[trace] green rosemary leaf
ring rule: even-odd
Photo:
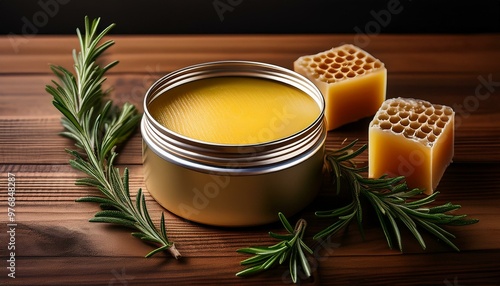
[[[335,217],[345,215],[352,211],[354,207],[354,202],[351,202],[351,203],[343,207],[338,208],[333,210],[323,211],[316,211],[315,214],[316,216],[321,217]]]
[[[391,183],[394,182],[398,182],[399,180],[394,179],[385,177],[377,178],[365,178],[358,174],[360,173],[355,173],[349,172],[352,176],[356,175],[358,176],[352,178],[351,182],[359,184],[361,186],[363,186],[372,190],[386,190],[387,186],[392,185]],[[393,191],[391,190],[386,194],[388,195]]]
[[[116,167],[115,169],[111,164],[108,168],[108,176],[107,176],[112,189],[117,190],[115,193],[117,198],[122,204],[126,205],[128,200],[131,198],[125,197],[125,196],[122,190],[123,190],[123,185],[121,184],[122,182],[118,171]]]
[[[294,231],[291,225],[283,214],[284,213],[279,212],[278,215],[279,218],[281,222],[285,228],[289,233],[293,233]]]
[[[53,104],[65,117],[68,121],[68,122],[72,123],[73,126],[78,129],[81,129],[81,127],[77,119],[66,106],[61,104],[60,101],[54,101]],[[83,132],[83,130],[78,130],[79,132]]]
[[[60,132],[59,135],[60,135],[67,138],[75,141],[79,140],[79,138],[75,136],[74,132],[64,131],[62,132]],[[81,148],[81,145],[79,143],[75,143],[75,146],[79,148]],[[70,128],[65,128],[68,129]]]
[[[100,182],[97,180],[93,178],[87,177],[83,178],[80,178],[76,180],[75,185],[80,185],[94,187],[98,187],[100,186]]]
[[[279,257],[279,263],[280,265],[284,263],[289,256],[290,252],[286,251],[283,251]]]
[[[285,245],[277,248],[263,247],[252,247],[241,249],[238,250],[238,252],[244,253],[261,255],[270,254],[274,254],[282,251],[286,249],[288,247]]]
[[[165,238],[167,237],[166,229],[165,225],[165,221],[164,214],[162,211],[160,221],[160,228],[161,236]]]
[[[421,199],[416,199],[416,197],[421,197],[421,196],[424,192],[424,190],[422,189],[415,188],[410,190],[406,184],[407,183],[403,183],[397,186],[403,189],[396,195],[399,197],[405,199],[412,199],[413,201],[409,200],[411,201],[406,200],[405,204],[408,206],[417,205],[421,205],[428,204],[434,202],[435,198],[439,193],[440,192],[435,192],[435,193],[429,196],[425,196]]]
[[[299,243],[296,248],[297,248],[297,251],[299,259],[301,263],[302,268],[307,277],[310,277],[311,275],[311,269],[308,261],[302,249],[302,245],[303,244]]]
[[[160,243],[162,242],[157,239],[157,238],[147,235],[143,235],[145,236],[141,237],[141,240],[149,242],[156,244]]]
[[[270,255],[268,259],[263,263],[261,267],[264,269],[268,269],[274,265],[280,256],[281,255]]]
[[[389,205],[391,206],[391,210],[394,212],[396,217],[397,217],[406,224],[408,228],[416,228],[416,224],[412,219],[404,210],[402,207],[397,207],[397,205]]]
[[[147,221],[148,225],[154,228],[154,224],[148,212],[146,202],[144,195],[141,190],[141,211],[143,218]]]
[[[125,219],[114,217],[94,217],[89,220],[91,222],[108,223],[112,224],[116,224],[127,227],[132,229],[136,229],[137,227],[135,223],[134,222],[127,219]]]
[[[90,202],[104,204],[112,205],[116,204],[111,200],[106,198],[98,197],[94,197],[88,196],[90,197],[82,197],[75,200],[78,202]]]
[[[253,256],[246,259],[240,262],[240,265],[244,265],[242,266],[248,265],[252,265],[259,264],[263,263],[269,259],[269,257],[273,256],[274,253],[270,253],[272,254],[262,254]],[[249,251],[248,254],[256,254],[254,253],[249,253]],[[242,253],[247,253],[247,252],[239,252]],[[287,252],[282,252],[285,253]]]
[[[479,220],[477,219],[467,219],[463,218],[465,219],[450,221],[452,222],[447,223],[447,225],[452,226],[464,226],[474,224],[479,222]]]
[[[102,210],[117,210],[119,209],[116,205],[112,204],[101,203],[100,205],[99,203],[99,208]]]
[[[141,207],[142,193],[142,189],[139,189],[136,195],[135,200],[135,208],[138,212],[138,214],[141,218],[142,216],[142,215],[140,211]]]
[[[293,234],[287,234],[285,235],[277,234],[273,232],[269,232],[269,235],[274,238],[276,239],[283,240],[289,240],[293,238]]]
[[[317,233],[317,234],[312,238],[316,240],[319,239],[336,234],[339,230],[343,229],[346,225],[348,225],[353,217],[354,213],[350,216],[346,217],[347,216],[339,217],[339,220],[323,230]]]
[[[263,271],[265,271],[264,270],[261,265],[257,265],[245,269],[236,273],[236,276],[243,277],[257,274]]]
[[[297,282],[297,252],[296,248],[292,248],[291,250],[289,262],[289,269],[291,278],[294,284],[295,283]]]
[[[356,213],[356,219],[357,225],[363,240],[365,239],[365,236],[364,231],[362,225],[362,218],[363,208],[362,208],[360,199],[359,196],[359,195],[354,197],[355,198],[356,206],[356,210],[355,215]],[[354,193],[354,194],[359,194],[360,191],[361,193],[361,187],[359,184],[355,184]]]
[[[414,208],[415,207],[420,207],[434,202],[436,200],[435,199],[439,193],[438,191],[437,191],[432,194],[433,195],[426,196],[420,199],[417,199],[413,201],[407,202],[405,204],[406,207]],[[423,191],[419,190],[420,192],[415,193],[417,189],[412,190],[415,191],[412,193],[419,194],[423,193]],[[408,196],[405,198],[410,198],[413,196]]]
[[[367,192],[363,193],[368,200],[370,201],[373,206],[375,210],[379,211],[381,215],[385,215],[387,211],[388,207],[388,206],[381,201],[373,192]]]
[[[335,183],[335,188],[337,195],[340,193],[341,189],[341,175],[340,170],[338,164],[332,159],[334,158],[329,158],[325,161],[328,162],[331,167],[332,170],[333,168],[333,171],[331,175]]]
[[[426,245],[422,237],[417,229],[416,224],[412,218],[407,214],[405,213],[403,209],[399,208],[394,208],[395,212],[397,213],[397,217],[398,217],[400,221],[402,221],[411,232],[419,243],[421,245],[422,249],[426,249]]]
[[[346,154],[335,159],[339,162],[348,161],[353,159],[362,153],[367,149],[367,145],[363,145],[363,146],[359,148],[356,150],[349,152]]]
[[[140,232],[132,232],[131,235],[142,240],[144,240],[142,239],[146,237],[146,235],[144,233]]]
[[[428,209],[428,213],[432,214],[437,213],[444,213],[460,209],[461,207],[461,205],[456,205],[449,202],[445,204],[444,205],[432,207]]]
[[[394,234],[396,238],[396,242],[398,243],[398,247],[400,251],[403,251],[401,236],[398,225],[397,224],[393,214],[392,215],[392,211],[388,210],[386,213],[386,215],[389,221],[392,228]]]
[[[299,244],[301,245],[303,249],[307,251],[308,253],[312,255],[313,254],[313,250],[307,246],[303,240],[301,240],[303,239],[299,240]]]
[[[91,177],[95,178],[99,178],[100,176],[93,167],[93,166],[86,161],[81,158],[77,158],[73,160],[70,160],[69,162],[71,167],[83,172]]]
[[[130,197],[129,182],[129,172],[128,168],[125,168],[123,174],[123,180],[122,184],[124,192],[124,194],[127,198]],[[162,216],[163,218],[163,214],[162,212]],[[162,227],[164,227],[163,224]]]
[[[96,217],[108,217],[119,218],[123,219],[128,220],[133,223],[135,222],[135,221],[134,217],[131,216],[118,210],[103,210],[98,212],[93,216]]]
[[[385,213],[385,211],[381,205],[377,202],[369,197],[372,204],[378,206],[374,208],[374,209],[382,229],[387,242],[389,248],[392,249],[394,248],[393,243],[392,235],[390,234],[388,226],[386,221],[384,217]]]
[[[108,64],[104,67],[102,68],[102,72],[104,73],[115,66],[120,62],[118,61],[114,61]],[[109,45],[110,46],[114,44],[114,42],[113,41],[109,41],[104,44],[103,43],[103,47],[107,47],[105,48],[107,49]],[[108,92],[106,91],[103,93],[108,94]],[[105,44],[108,43],[108,45]],[[104,48],[103,51],[105,50]],[[97,55],[98,56],[101,54]]]
[[[177,259],[180,257],[180,253],[177,252],[174,247],[173,244],[171,245],[164,245],[153,250],[147,254],[146,255],[145,257],[148,258],[156,254],[165,251],[169,250],[167,251],[171,252],[172,256]],[[173,251],[171,250],[175,250],[175,252]],[[176,252],[178,253],[175,253]]]

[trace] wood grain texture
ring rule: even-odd
[[[87,221],[99,209],[95,204],[74,202],[77,198],[98,192],[73,184],[82,175],[68,165],[69,156],[63,149],[74,147],[71,141],[58,135],[62,131],[60,116],[43,87],[53,79],[48,66],[49,62],[71,67],[71,51],[77,44],[75,37],[59,36],[35,36],[15,52],[10,38],[0,37],[0,200],[2,207],[0,226],[1,283],[8,285],[161,285],[169,283],[176,285],[209,284],[246,285],[290,284],[284,266],[246,280],[233,275],[242,268],[238,263],[247,256],[235,252],[238,248],[272,243],[267,231],[282,232],[278,224],[238,229],[218,228],[191,223],[166,212],[167,231],[184,257],[179,262],[162,255],[148,259],[142,258],[151,248],[131,236],[128,229],[102,224],[92,224]],[[365,213],[366,237],[363,241],[354,225],[345,233],[317,243],[312,240],[313,234],[329,225],[329,221],[314,218],[314,211],[340,206],[347,201],[345,197],[337,197],[326,184],[316,201],[290,220],[305,217],[310,223],[306,238],[316,253],[311,257],[314,273],[314,278],[301,282],[313,285],[500,285],[500,225],[498,221],[500,200],[500,65],[500,35],[380,35],[367,38],[366,50],[384,62],[388,68],[388,97],[414,97],[452,106],[457,112],[457,123],[454,161],[447,170],[439,186],[438,203],[452,202],[462,205],[460,212],[481,220],[473,226],[449,228],[457,237],[454,241],[462,251],[455,253],[425,233],[426,250],[422,250],[410,234],[403,231],[404,253],[389,249],[372,213]],[[290,68],[297,57],[325,50],[344,42],[362,41],[359,35],[307,35],[179,36],[115,36],[116,44],[104,57],[104,62],[117,59],[121,62],[109,75],[106,85],[115,87],[110,99],[118,103],[129,101],[142,110],[142,98],[150,84],[167,72],[200,62],[233,59],[264,61]],[[7,188],[7,173],[16,174],[16,279],[7,278]],[[120,151],[118,167],[130,169],[132,193],[144,187],[141,153],[141,136],[138,130]],[[338,148],[344,140],[360,139],[360,143],[367,143],[369,117],[328,133],[327,148]],[[162,209],[146,192],[148,204],[154,221],[158,223]],[[367,155],[360,156],[360,163],[366,163]]]

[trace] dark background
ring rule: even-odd
[[[286,0],[181,0],[170,1],[82,0],[0,0],[0,34],[74,34],[76,27],[82,27],[83,16],[101,17],[103,24],[117,23],[117,27],[111,32],[117,34],[189,34],[212,33],[356,33],[360,30],[365,33],[489,33],[500,32],[500,0],[455,1],[399,0],[379,1],[357,0],[306,0],[302,1]]]

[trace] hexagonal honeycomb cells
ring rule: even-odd
[[[423,188],[425,194],[433,194],[447,167],[451,163],[454,152],[454,111],[448,106],[432,104],[426,101],[414,99],[394,98],[385,101],[375,115],[369,126],[369,141],[368,145],[369,159],[369,177],[379,177],[385,174],[396,176],[402,175],[406,177],[407,184],[411,188]]]
[[[356,46],[347,44],[313,55],[302,56],[294,62],[294,70],[311,80],[319,89],[322,93],[325,99],[325,116],[327,123],[327,129],[331,130],[346,124],[374,114],[378,109],[385,99],[386,89],[386,80],[387,70],[382,62]]]

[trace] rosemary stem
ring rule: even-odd
[[[117,224],[138,230],[131,235],[144,241],[157,244],[157,248],[149,253],[148,257],[165,250],[177,259],[181,255],[167,236],[163,212],[161,218],[160,229],[156,228],[147,210],[145,197],[140,188],[137,193],[135,205],[130,197],[128,169],[121,175],[118,168],[113,166],[113,161],[117,155],[115,151],[116,145],[126,140],[135,130],[140,118],[135,107],[129,103],[125,103],[121,110],[112,105],[112,101],[104,102],[103,97],[107,95],[109,91],[103,91],[101,85],[105,81],[104,73],[118,62],[113,62],[102,68],[96,64],[96,58],[115,42],[109,41],[99,45],[103,37],[114,25],[107,26],[100,34],[96,34],[99,18],[91,22],[85,16],[85,35],[77,31],[81,49],[79,53],[73,50],[74,66],[76,76],[63,67],[51,65],[51,69],[62,83],[52,82],[55,86],[47,86],[46,91],[52,95],[54,106],[64,115],[62,123],[65,128],[64,135],[76,141],[76,145],[79,150],[66,150],[74,157],[70,162],[71,166],[85,173],[87,177],[76,180],[78,185],[92,186],[100,190],[104,197],[90,196],[78,199],[80,201],[99,203],[101,210],[89,221]]]

